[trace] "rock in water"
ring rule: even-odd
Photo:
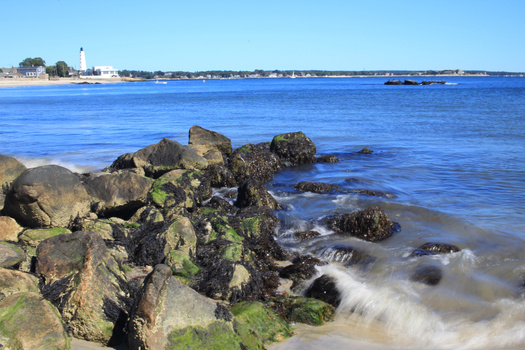
[[[90,210],[90,198],[79,177],[67,169],[56,165],[49,165],[26,170],[14,181],[6,198],[4,210],[21,224],[32,228],[47,227],[67,227],[73,218],[86,215]]]
[[[271,143],[270,150],[278,155],[285,164],[290,165],[310,164],[315,162],[316,146],[303,132],[293,132],[275,136]]]
[[[293,188],[297,190],[317,193],[329,193],[339,188],[337,185],[320,182],[310,182],[305,181],[297,183]]]
[[[417,256],[432,255],[452,253],[461,251],[458,247],[450,244],[442,243],[425,243],[419,247],[414,250],[411,256]]]
[[[339,292],[336,287],[335,279],[327,275],[323,275],[312,282],[310,287],[306,290],[305,295],[307,297],[315,298],[325,302],[335,307],[339,305],[341,301],[341,296]]]
[[[154,270],[147,278],[133,314],[128,325],[128,344],[130,350],[141,349],[243,349],[242,341],[233,328],[233,317],[227,308],[203,296],[181,283],[173,277],[171,269],[165,265],[157,265]]]
[[[262,183],[270,181],[273,177],[275,173],[283,168],[283,165],[280,159],[275,153],[271,152],[268,143],[263,143],[258,145],[248,144],[243,146],[235,150],[230,158],[229,167],[235,179],[239,183],[247,179],[254,179]]]
[[[38,294],[29,292],[23,292],[14,294],[0,301],[0,336],[2,348],[11,349],[26,349],[37,350],[60,349],[69,349],[69,339],[63,323],[55,307],[50,303]]]
[[[371,207],[361,211],[351,214],[336,215],[328,218],[327,222],[331,229],[340,234],[347,234],[371,242],[380,241],[389,238],[392,234],[398,230],[398,225],[391,221],[389,217],[378,207]]]

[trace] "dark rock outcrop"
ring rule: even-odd
[[[339,162],[339,159],[334,155],[324,155],[316,158],[316,162],[321,163],[335,163]]]
[[[235,180],[239,183],[247,179],[254,179],[262,183],[270,181],[273,177],[275,173],[283,168],[283,165],[280,159],[275,153],[271,152],[268,143],[263,143],[258,145],[248,144],[237,149],[232,153],[229,164],[229,168],[234,176]]]
[[[445,254],[459,252],[460,250],[458,247],[450,244],[442,243],[425,243],[417,248],[412,252],[411,256],[419,256],[430,255]]]
[[[285,164],[289,166],[314,163],[315,161],[316,148],[314,143],[302,132],[292,132],[275,136],[272,141],[270,146],[270,150],[278,155]]]
[[[274,210],[278,209],[282,209],[282,207],[268,191],[262,184],[252,179],[248,179],[242,183],[238,190],[238,194],[237,198],[236,205],[241,208],[252,206],[261,207],[266,207]]]
[[[314,280],[310,287],[306,290],[305,295],[307,297],[315,298],[323,301],[337,308],[341,301],[341,295],[337,289],[335,279],[327,275],[322,275],[322,276]]]
[[[377,207],[371,207],[356,213],[332,216],[327,218],[327,223],[331,229],[340,234],[347,234],[371,242],[380,241],[388,238],[399,229],[398,225],[391,221],[384,211]]]
[[[317,258],[312,256],[306,255],[302,255],[297,257],[292,260],[292,264],[282,268],[279,274],[280,277],[292,280],[293,284],[292,288],[298,285],[301,281],[306,280],[314,276],[317,272],[316,266],[321,266],[327,264]]]
[[[74,217],[86,215],[90,210],[90,197],[87,192],[79,177],[67,169],[56,165],[49,165],[26,170],[14,181],[6,198],[4,211],[14,218],[20,223],[33,228],[44,227],[67,227]]]

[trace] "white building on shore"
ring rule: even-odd
[[[117,78],[119,77],[118,70],[110,66],[95,66],[91,69],[87,69],[85,54],[83,49],[81,46],[80,53],[80,73],[79,77],[85,79],[100,79]]]

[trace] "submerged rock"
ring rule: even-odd
[[[294,235],[295,238],[302,241],[308,240],[319,236],[322,234],[317,231],[313,231],[311,230],[309,231],[303,231],[295,232]]]
[[[366,154],[372,154],[373,152],[372,150],[366,147],[362,149],[357,153]]]
[[[314,326],[319,326],[333,320],[335,313],[335,308],[331,305],[315,298],[297,297],[285,297],[275,298],[268,302],[268,306],[272,308],[279,316],[288,322],[294,322],[306,324]]]
[[[91,199],[81,181],[79,177],[67,169],[56,165],[49,165],[26,170],[14,181],[6,198],[4,211],[24,225],[32,228],[49,227],[67,227],[76,216],[85,216],[90,210],[90,203]]]
[[[337,308],[341,301],[341,297],[340,293],[337,289],[336,284],[334,278],[327,275],[323,275],[315,280],[305,292],[305,296],[321,300]]]
[[[305,181],[295,184],[294,189],[302,191],[318,193],[330,193],[340,188],[339,186],[332,184],[325,183],[321,182],[312,182]]]
[[[441,280],[443,276],[443,272],[439,267],[430,265],[418,266],[411,276],[411,280],[417,282],[433,286],[438,285]]]
[[[339,215],[338,215],[327,218],[327,223],[331,229],[340,234],[347,234],[367,241],[374,242],[386,239],[393,235],[398,229],[398,225],[391,221],[389,217],[378,207],[371,207],[356,213]]]
[[[411,256],[419,256],[430,255],[445,254],[457,252],[461,251],[457,246],[449,244],[443,243],[433,243],[429,242],[431,243],[426,243],[422,245],[417,248],[412,252]]]
[[[336,244],[326,247],[321,248],[314,251],[318,256],[327,261],[344,263],[347,266],[358,264],[366,266],[374,262],[376,259],[367,253],[352,246]]]
[[[270,150],[279,156],[284,163],[289,166],[304,164],[310,164],[315,162],[316,146],[304,133],[299,131],[300,132],[294,132],[277,135],[273,139],[270,146]]]
[[[316,162],[321,163],[335,163],[339,162],[339,159],[334,155],[324,155],[316,158]]]

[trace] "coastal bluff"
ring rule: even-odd
[[[316,157],[316,145],[302,132],[291,132],[278,135],[264,143],[244,145],[234,150],[227,136],[194,125],[189,131],[188,145],[166,138],[135,152],[122,155],[100,173],[77,174],[55,164],[27,169],[12,157],[0,156],[2,192],[0,200],[0,347],[19,349],[69,349],[72,337],[111,346],[124,344],[130,349],[260,349],[293,335],[293,323],[320,325],[333,319],[340,297],[331,278],[320,274],[315,267],[329,263],[327,252],[338,254],[346,264],[367,264],[375,259],[352,247],[333,246],[322,248],[315,257],[285,250],[276,240],[275,234],[281,223],[275,211],[286,210],[263,185],[284,168],[323,162],[333,164],[337,162],[336,156]],[[399,231],[399,226],[391,221],[381,209],[373,207],[356,213],[329,217],[324,225],[339,235],[348,235],[372,242],[386,239]],[[298,240],[315,239],[315,232],[297,233]],[[323,187],[313,184],[300,190]],[[316,277],[316,283],[306,284]]]

